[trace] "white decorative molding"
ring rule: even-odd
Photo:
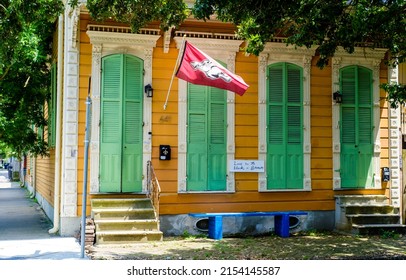
[[[339,190],[341,187],[341,177],[334,177],[333,180],[333,189],[335,190]]]
[[[171,27],[171,28],[168,29],[170,30],[165,31],[163,38],[164,42],[163,47],[163,51],[164,53],[168,53],[169,51],[171,38],[172,36],[172,31],[174,28],[175,27]]]
[[[154,48],[156,45],[156,41],[161,37],[159,29],[141,29],[139,33],[131,33],[131,29],[127,27],[112,26],[96,25],[88,25],[88,29],[87,34],[91,40],[91,44],[98,45],[96,44],[104,45],[109,44],[107,45],[122,46],[120,47],[128,46],[131,48],[140,48],[144,49],[149,48]]]
[[[78,109],[79,95],[79,53],[77,41],[77,33],[79,21],[79,9],[66,9],[64,15],[65,22],[64,27],[64,40],[63,53],[64,60],[57,63],[63,63],[63,92],[64,92],[62,104],[65,104],[63,111],[62,122],[62,130],[61,175],[61,218],[68,217],[77,217],[77,198],[78,190],[77,186],[78,178],[78,117],[79,113]]]
[[[266,70],[268,65],[279,62],[288,62],[300,66],[303,70],[303,94],[302,98],[303,102],[303,171],[304,177],[303,186],[303,190],[311,190],[311,141],[310,108],[310,78],[311,60],[314,55],[316,48],[297,48],[282,42],[269,42],[265,44],[264,51],[260,53],[258,57],[258,99],[259,129],[258,133],[259,143],[258,160],[263,160],[266,164],[267,154],[266,150],[267,142],[266,132],[267,130],[266,117],[267,113],[266,80]],[[259,191],[267,191],[267,173],[259,173]]]
[[[340,89],[339,82],[339,74],[341,68],[351,65],[357,65],[365,67],[373,71],[373,76],[372,100],[373,108],[373,116],[374,114],[373,125],[374,151],[373,157],[374,175],[374,183],[371,188],[377,189],[381,188],[380,171],[380,156],[381,148],[379,123],[380,125],[380,107],[379,84],[380,64],[386,53],[387,49],[376,49],[372,50],[365,48],[356,48],[354,52],[351,55],[342,48],[338,48],[332,60],[332,92],[338,91]],[[340,171],[341,165],[340,160],[341,154],[336,148],[337,143],[340,143],[340,126],[338,125],[340,120],[340,105],[332,101],[333,106],[332,106],[333,156],[333,189],[341,189],[341,178]]]
[[[402,196],[401,195],[401,167],[399,163],[402,148],[401,143],[402,143],[401,138],[402,137],[400,132],[402,127],[401,120],[401,108],[391,108],[388,110],[389,126],[389,161],[391,173],[390,188],[390,200],[391,204],[395,207],[401,207]],[[390,84],[398,84],[399,80],[398,71],[398,66],[394,67],[388,67],[388,80]]]
[[[130,54],[140,58],[144,61],[144,85],[152,84],[152,62],[153,48],[156,47],[156,43],[160,36],[160,30],[156,29],[143,29],[137,34],[133,34],[129,28],[125,27],[94,25],[89,25],[87,33],[90,39],[92,46],[92,90],[91,95],[93,104],[92,107],[91,146],[98,147],[99,143],[100,124],[100,100],[101,62],[102,58],[107,55],[120,53]],[[152,143],[151,136],[152,126],[151,128],[152,118],[152,98],[143,98],[143,120],[144,124],[143,129],[143,178],[147,178],[147,161],[151,160]],[[92,193],[96,193],[100,192],[99,176],[99,149],[92,149],[90,155],[90,184]],[[146,179],[143,179],[142,186],[142,192],[146,192]]]
[[[78,31],[79,27],[78,26],[80,14],[80,7],[78,6],[73,9],[72,9],[70,13],[72,25],[71,30],[71,46],[72,48],[76,48],[77,47],[78,35]]]
[[[186,155],[187,147],[187,82],[178,78],[178,147],[182,145],[182,149],[179,149],[178,158],[178,192],[187,192],[187,161],[187,153]],[[186,40],[213,58],[221,61],[227,64],[227,69],[235,73],[235,62],[236,54],[239,50],[239,47],[243,41],[235,40],[230,40],[214,38],[186,37]],[[235,93],[227,91],[227,163],[235,159],[235,145],[234,141],[235,137]],[[226,192],[234,192],[235,190],[234,174],[227,169],[227,177]],[[174,38],[177,48],[180,49],[184,40],[184,37],[176,36]],[[187,37],[197,33],[187,33]],[[176,33],[179,35],[186,35],[183,33]],[[199,33],[200,35],[207,33]]]
[[[260,176],[258,180],[258,186],[259,192],[264,192],[268,191],[267,188],[267,183],[266,176]]]
[[[380,48],[371,49],[369,48],[356,47],[353,53],[350,54],[340,46],[335,53],[334,59],[339,59],[339,60],[343,59],[347,61],[352,65],[357,62],[363,65],[369,64],[370,65],[375,65],[379,66],[381,61],[384,57],[388,49]],[[342,62],[345,64],[348,62]]]
[[[186,40],[198,48],[202,51],[216,59],[219,59],[225,63],[230,60],[226,56],[237,53],[240,49],[240,45],[244,42],[241,40],[235,40],[213,39],[209,38],[189,37],[185,37]],[[184,37],[176,36],[175,35],[174,39],[176,43],[176,46],[179,50],[181,46],[184,39]],[[230,71],[228,64],[227,67]]]

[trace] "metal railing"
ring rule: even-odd
[[[147,197],[150,198],[156,213],[156,218],[159,223],[159,201],[161,190],[158,179],[157,178],[151,161],[147,161]]]

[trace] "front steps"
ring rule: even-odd
[[[406,225],[401,225],[401,217],[398,208],[391,206],[386,196],[380,195],[345,195],[341,196],[336,196],[336,228],[339,230],[361,235],[366,234],[381,234],[388,232],[406,233]]]
[[[106,199],[91,199],[92,215],[95,225],[95,245],[110,244],[128,244],[137,242],[162,241],[163,237],[163,233],[159,229],[159,223],[150,199],[146,198],[137,199],[129,198],[121,198],[113,199],[110,198]]]

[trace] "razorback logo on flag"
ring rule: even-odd
[[[232,73],[212,58],[191,44],[186,41],[181,61],[176,74],[176,77],[189,82],[193,84],[210,86],[227,90],[234,92],[240,95],[243,95],[249,86],[245,82],[240,76]]]

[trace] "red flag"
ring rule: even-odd
[[[234,92],[240,95],[243,95],[249,86],[244,81],[241,77],[231,72],[225,68],[215,60],[186,41],[182,58],[176,74],[176,77],[187,81],[193,84],[210,86],[227,90]]]

